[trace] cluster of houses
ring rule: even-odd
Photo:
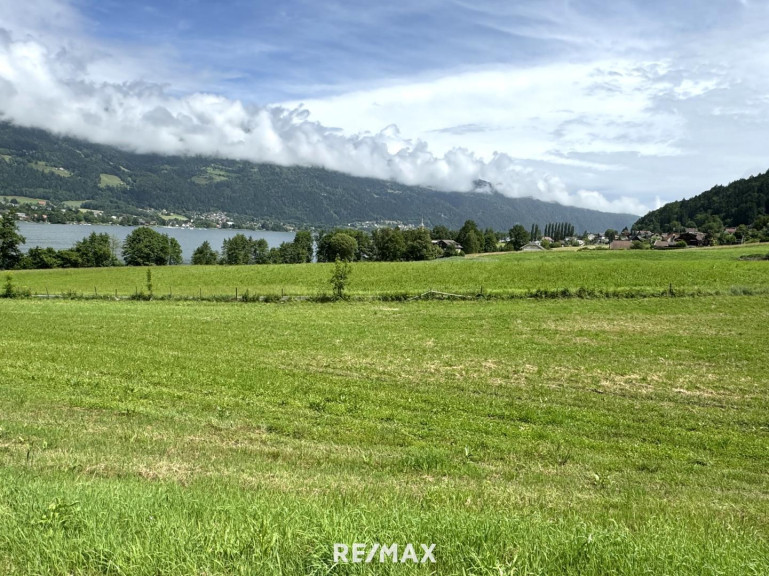
[[[562,244],[568,246],[603,245],[613,250],[623,250],[633,248],[635,242],[640,242],[654,249],[665,249],[678,248],[686,246],[706,246],[708,241],[707,234],[699,231],[695,228],[686,228],[683,232],[657,234],[647,230],[635,230],[631,231],[624,229],[615,239],[611,239],[603,234],[589,234],[581,238],[575,237],[566,237]],[[545,250],[546,246],[554,243],[553,239],[544,237],[539,240],[533,241],[523,246],[522,251],[536,251]],[[734,234],[737,228],[728,228],[723,231],[727,234]]]
[[[678,248],[684,246],[705,246],[707,242],[707,234],[699,231],[695,228],[687,228],[682,232],[656,234],[647,230],[641,230],[629,232],[624,231],[619,237],[610,243],[610,248],[614,250],[630,249],[633,245],[633,243],[639,241],[649,245],[655,249],[663,249]],[[724,231],[728,234],[734,234],[735,228],[728,228]]]
[[[590,233],[581,238],[575,236],[571,237],[567,237],[558,245],[569,246],[577,246],[581,247],[587,245],[610,245],[610,239],[602,234],[596,234]],[[532,241],[522,247],[520,251],[538,251],[545,250],[546,246],[550,246],[556,243],[555,239],[545,236],[537,240]]]

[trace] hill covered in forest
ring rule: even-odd
[[[722,222],[724,226],[735,227],[742,225],[751,226],[760,215],[769,214],[769,171],[763,174],[735,181],[726,186],[715,186],[709,190],[689,199],[669,203],[645,215],[635,223],[634,228],[667,232],[679,227],[700,227],[711,221]]]
[[[42,130],[23,128],[0,122],[0,195],[29,197],[60,202],[84,201],[83,207],[112,213],[131,214],[141,209],[162,210],[189,215],[218,211],[260,222],[279,223],[297,226],[363,226],[375,223],[442,225],[458,229],[466,219],[474,219],[479,226],[505,230],[518,223],[527,226],[559,221],[572,223],[576,230],[602,231],[608,228],[622,229],[638,217],[628,214],[615,214],[564,206],[531,198],[511,198],[489,189],[487,183],[479,183],[479,192],[442,192],[423,187],[408,186],[389,181],[356,177],[315,167],[288,167],[198,156],[167,156],[131,153],[115,148],[53,135]]]

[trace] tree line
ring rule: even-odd
[[[561,222],[557,223],[548,223],[545,228],[544,236],[551,238],[554,241],[563,241],[568,237],[573,237],[575,233],[574,227],[571,223],[565,222]]]
[[[269,248],[265,239],[255,239],[238,234],[224,241],[220,252],[215,251],[207,240],[196,249],[192,258],[192,264],[199,265],[226,264],[274,264],[345,261],[418,261],[476,253],[518,250],[531,241],[540,239],[542,235],[538,225],[532,226],[530,231],[518,223],[506,233],[488,228],[482,231],[473,220],[467,220],[459,230],[452,230],[439,224],[431,229],[424,228],[402,229],[398,227],[382,227],[369,232],[357,229],[341,228],[320,231],[314,237],[310,231],[298,231],[293,242],[285,242],[276,248]],[[568,223],[547,224],[544,229],[573,234],[574,226]]]
[[[300,263],[346,261],[418,261],[483,252],[519,250],[526,244],[541,237],[539,225],[528,230],[518,223],[506,233],[487,229],[481,230],[474,221],[468,219],[458,231],[439,225],[429,229],[423,227],[410,229],[386,227],[376,229],[370,233],[359,229],[337,228],[313,233],[308,230],[298,230],[293,241],[271,248],[265,239],[256,239],[241,233],[224,240],[220,251],[215,250],[206,240],[192,254],[192,265],[296,264]],[[18,232],[13,212],[6,212],[0,224],[0,268],[68,268],[118,266],[176,265],[182,263],[182,251],[177,240],[147,227],[137,228],[121,243],[111,235],[94,233],[65,250],[35,247],[23,255],[20,246],[26,241]],[[566,224],[547,224],[545,230],[573,231],[573,226]]]
[[[19,233],[14,213],[6,212],[0,218],[0,269],[39,269],[64,268],[107,267],[125,265],[137,266],[158,265],[174,265],[182,263],[182,250],[177,240],[150,228],[142,227],[135,229],[122,243],[116,238],[105,233],[92,233],[87,237],[75,243],[71,248],[59,250],[50,247],[44,248],[37,246],[29,249],[26,254],[20,250],[26,239]]]

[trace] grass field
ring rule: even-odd
[[[769,433],[765,333],[769,317],[769,298],[740,296],[644,300],[366,303],[253,305],[210,303],[0,300],[3,324],[0,375],[0,571],[6,574],[287,574],[368,573],[363,565],[332,565],[333,542],[436,543],[436,563],[419,571],[449,574],[766,574],[769,570]],[[378,574],[409,571],[399,564],[375,565]]]
[[[419,294],[431,290],[474,295],[481,291],[499,295],[521,294],[528,291],[570,289],[609,290],[648,293],[660,293],[670,288],[681,293],[728,291],[746,288],[756,290],[769,288],[769,261],[740,261],[741,254],[769,253],[769,244],[723,249],[701,249],[665,252],[653,251],[595,251],[540,253],[511,253],[467,259],[456,258],[426,262],[398,263],[354,263],[349,285],[350,295],[368,296],[389,293]],[[294,266],[276,265],[223,267],[186,266],[154,268],[152,272],[155,293],[194,296],[233,295],[236,289],[242,294],[246,289],[252,294],[279,294],[307,296],[329,291],[328,281],[333,264],[308,264]],[[129,295],[142,290],[146,283],[146,270],[126,267],[114,269],[18,271],[13,273],[14,283],[40,294],[70,292]]]
[[[61,167],[54,166],[42,161],[36,161],[31,163],[31,166],[37,170],[47,173],[55,174],[62,177],[67,178],[72,176],[71,172]]]
[[[103,188],[110,187],[117,187],[121,188],[127,186],[125,182],[117,176],[109,174],[102,173],[100,176],[100,180],[99,187]]]
[[[198,184],[209,184],[228,180],[231,176],[230,172],[225,168],[213,165],[205,168],[202,173],[191,178],[192,181]]]
[[[20,204],[37,204],[44,199],[21,196],[7,195],[3,194],[1,197],[3,201],[7,203],[14,199]]]
[[[362,264],[354,267],[352,288],[359,294],[422,290],[424,281],[438,278],[457,291],[473,291],[481,277],[492,290],[521,290],[549,285],[666,288],[670,274],[683,286],[725,294],[684,298],[508,300],[243,304],[231,302],[0,299],[0,575],[298,574],[683,575],[761,575],[769,573],[769,349],[765,344],[769,313],[766,262],[739,261],[740,254],[762,252],[754,245],[748,249],[616,253],[508,254],[485,258],[413,264]],[[310,292],[331,273],[325,265],[154,268],[154,284],[167,273],[214,292],[236,277],[273,292],[284,282],[298,293]],[[333,564],[334,543],[435,544],[435,565]],[[141,290],[146,269],[14,272],[17,284],[61,280],[82,291],[101,274],[123,287],[134,278]],[[751,287],[758,295],[737,295],[736,286]]]

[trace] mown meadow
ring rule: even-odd
[[[769,253],[769,245],[754,245],[739,247],[670,251],[599,251],[532,253],[510,253],[472,258],[455,258],[421,262],[372,262],[354,263],[348,290],[349,295],[366,297],[390,294],[419,294],[431,290],[470,295],[481,292],[499,295],[515,295],[537,290],[611,290],[646,293],[657,293],[671,289],[681,292],[709,292],[728,291],[733,288],[758,288],[767,286],[767,261],[742,261],[739,256]],[[159,296],[165,295],[198,297],[231,296],[248,292],[253,295],[315,296],[330,291],[328,281],[334,264],[313,264],[297,265],[223,266],[177,266],[152,268],[153,291]],[[14,271],[13,282],[38,294],[55,294],[68,293],[129,296],[146,289],[146,269],[131,267],[102,269],[66,269]]]
[[[694,278],[687,286],[724,294],[687,297],[533,300],[279,302],[124,301],[29,298],[0,301],[0,574],[384,574],[757,575],[769,573],[769,348],[764,344],[769,317],[766,262],[739,262],[731,249],[664,254],[633,253],[636,267],[651,266],[645,286],[667,287],[669,273]],[[609,285],[626,286],[622,278],[643,278],[626,255],[612,257],[610,266],[599,265],[605,254],[573,253],[539,261],[522,255],[429,264],[459,291],[472,289],[485,265],[501,291],[505,277],[514,290],[531,281],[520,267],[578,286],[596,275]],[[436,564],[333,564],[333,543],[435,543]],[[152,273],[245,274],[271,273],[260,269],[182,267]],[[367,295],[368,271],[375,265],[354,266],[351,288]],[[421,290],[422,279],[398,278],[402,285],[383,290]],[[324,266],[290,266],[299,277]],[[98,270],[118,276],[142,270]],[[37,275],[13,274],[20,285]],[[742,295],[736,286],[753,287],[755,295]],[[403,277],[420,266],[404,265]]]

